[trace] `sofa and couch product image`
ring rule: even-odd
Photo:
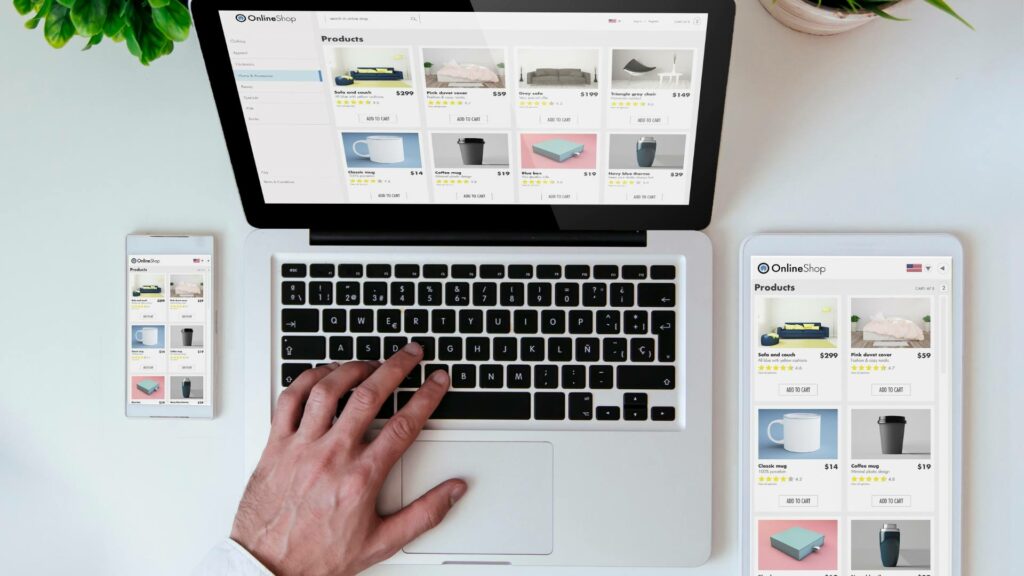
[[[165,376],[132,376],[130,380],[131,395],[131,399],[136,400],[159,400],[165,398]]]
[[[763,348],[771,347],[780,348],[836,348],[838,341],[835,330],[838,317],[838,299],[826,297],[757,297],[754,302],[759,344]]]
[[[866,520],[852,520],[850,528],[850,569],[856,571],[869,571],[874,572],[895,570],[925,572],[931,569],[931,539],[930,520],[919,519],[882,518]]]
[[[481,47],[477,48],[443,47],[439,48],[423,48],[422,53],[426,88],[505,88],[505,53],[503,49]]]
[[[838,567],[838,520],[796,519],[788,520],[759,520],[757,524],[757,570],[762,571],[835,571]]]
[[[596,86],[598,82],[599,52],[595,49],[531,48],[524,48],[517,51],[518,79],[520,89],[569,88],[584,88]]]
[[[182,400],[186,399],[193,400],[204,398],[204,381],[202,376],[193,376],[171,376],[169,386],[170,399],[175,400]]]
[[[141,273],[131,273],[130,278],[130,290],[132,298],[156,299],[166,297],[165,288],[166,276],[163,274]]]
[[[204,298],[204,277],[200,274],[171,274],[169,284],[170,298]]]
[[[609,138],[609,169],[614,170],[645,169],[682,169],[684,165],[684,158],[686,142],[686,136],[682,134],[612,134]]]
[[[930,409],[887,408],[885,409],[855,409],[851,411],[850,423],[851,435],[851,458],[855,460],[930,459],[931,435],[931,413]]]
[[[611,85],[613,89],[690,89],[691,83],[694,53],[692,50],[674,49],[613,49],[612,54],[612,80]]]
[[[851,348],[930,348],[931,299],[927,297],[851,297]]]
[[[455,169],[480,167],[493,168],[509,167],[510,163],[509,135],[505,133],[438,133],[431,133],[431,142],[434,168],[441,169]]]
[[[330,46],[325,48],[325,61],[335,86],[361,88],[408,88],[412,86],[409,75],[412,63],[409,51],[405,48],[398,47],[360,46]]]
[[[170,338],[170,348],[201,348],[204,344],[204,329],[202,325],[173,325],[168,327]]]
[[[790,409],[758,409],[758,460],[833,460],[838,458],[838,411],[834,409],[815,409],[794,408]]]
[[[568,169],[589,170],[596,169],[597,161],[597,134],[522,134],[520,138],[521,150],[520,149],[521,169]]]
[[[341,136],[346,165],[349,169],[368,168],[378,169],[383,168],[422,168],[418,133],[344,132]]]

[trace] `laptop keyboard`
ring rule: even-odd
[[[432,417],[433,423],[449,428],[472,428],[488,421],[528,428],[676,428],[681,395],[677,387],[677,325],[679,312],[676,262],[640,264],[578,263],[435,263],[419,264],[372,261],[301,261],[297,258],[278,261],[276,365],[277,394],[309,367],[334,361],[387,359],[411,339],[423,345],[424,361],[412,372],[377,416],[386,419],[409,400],[426,376],[438,368],[450,372],[451,388]]]

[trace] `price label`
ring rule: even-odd
[[[597,97],[600,93],[597,91],[582,91],[579,93],[580,97],[585,98]]]
[[[416,93],[412,90],[396,90],[396,96],[411,96],[415,94]]]
[[[918,464],[917,465],[917,470],[921,471],[925,471],[933,469],[932,468],[932,464],[930,463],[920,463]]]
[[[920,352],[918,353],[917,354],[917,358],[920,359],[930,359],[933,353],[929,352]]]
[[[492,91],[492,96],[497,97],[503,97],[507,95],[507,91],[501,90],[494,90],[496,91]]]
[[[832,470],[838,470],[838,464],[832,463],[825,463],[823,468],[827,471]]]
[[[588,176],[588,177],[597,175],[597,172],[595,171],[584,171],[583,174],[584,176]]]
[[[838,353],[836,352],[821,352],[819,358],[822,359],[834,359],[838,358]]]

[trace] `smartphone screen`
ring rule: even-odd
[[[140,238],[136,243],[149,244],[150,252],[143,246],[137,254],[129,250],[127,257],[127,355],[126,396],[129,415],[178,416],[197,416],[212,415],[213,382],[211,373],[212,315],[212,250],[204,252],[160,253],[175,249],[175,241],[183,238],[129,237],[129,249],[133,243],[132,238]]]
[[[952,257],[754,256],[745,265],[750,267],[748,335],[751,339],[748,372],[750,385],[748,489],[751,575],[883,576],[887,575],[948,576],[952,571],[953,361],[953,261]]]

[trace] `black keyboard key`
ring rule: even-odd
[[[381,333],[398,333],[401,329],[401,312],[396,309],[377,309],[377,331]]]
[[[476,278],[476,266],[474,265],[459,264],[451,266],[451,274],[453,278],[464,279],[471,279]]]
[[[533,265],[509,265],[508,270],[508,278],[513,279],[533,279]]]
[[[406,309],[404,315],[405,331],[409,333],[427,333],[429,326],[428,320],[429,316],[428,311],[423,309]]]
[[[332,305],[334,287],[332,282],[326,281],[318,281],[309,283],[309,300],[312,305]]]
[[[317,332],[319,329],[319,316],[317,310],[313,309],[289,308],[284,308],[281,312],[282,332]]]
[[[282,277],[295,278],[301,278],[306,276],[307,267],[306,264],[287,264],[282,264]]]
[[[580,365],[563,365],[561,368],[561,386],[565,389],[582,389],[586,387],[586,370],[584,366]]]
[[[421,282],[418,286],[418,301],[420,306],[439,306],[443,303],[442,298],[442,287],[441,283],[429,282]]]
[[[388,337],[384,337],[383,342],[383,358],[386,360],[399,351],[408,343],[408,339],[403,336],[390,336]]]
[[[627,358],[627,341],[623,338],[608,338],[603,340],[603,354],[602,358],[604,362],[625,362]]]
[[[481,388],[504,388],[504,368],[500,365],[486,364],[479,367],[479,383]]]
[[[615,310],[602,310],[597,312],[597,334],[616,334],[620,333],[621,321],[621,316],[619,311]]]
[[[344,309],[324,309],[322,314],[323,318],[323,330],[326,332],[343,332],[347,331],[346,312]]]
[[[368,264],[366,267],[366,274],[368,278],[392,278],[392,269],[390,264]]]
[[[518,334],[535,334],[538,330],[538,313],[534,310],[516,310],[513,317],[514,321],[514,331]]]
[[[597,420],[609,421],[620,420],[620,408],[616,406],[601,406],[596,409]]]
[[[617,266],[613,265],[598,265],[594,267],[594,279],[614,280],[619,278],[619,270]]]
[[[302,305],[306,303],[306,286],[305,282],[299,281],[282,282],[282,305]]]
[[[390,394],[381,407],[375,418],[378,419],[387,419],[394,415],[395,410],[394,405],[395,398],[393,394]],[[345,393],[339,401],[336,415],[340,417],[340,415],[351,396],[351,392]]]
[[[541,312],[541,332],[545,334],[561,334],[565,333],[566,324],[565,312],[561,310],[545,310]]]
[[[438,360],[463,360],[463,343],[461,338],[457,337],[441,337],[438,341]]]
[[[417,388],[421,387],[423,380],[422,368],[420,365],[416,365],[399,385],[402,388]]]
[[[676,277],[676,267],[673,265],[651,265],[650,277],[654,280],[674,280]]]
[[[419,343],[423,351],[423,361],[431,361],[435,359],[436,351],[435,338],[431,336],[414,336],[410,338],[410,340]]]
[[[676,285],[672,283],[641,283],[638,288],[638,304],[642,307],[673,307],[675,304],[675,299]]]
[[[490,339],[485,337],[471,337],[466,339],[465,346],[465,356],[466,360],[477,361],[486,361],[490,360]]]
[[[569,393],[569,416],[570,420],[593,420],[593,395],[588,392]]]
[[[356,339],[356,357],[360,360],[381,360],[381,341],[380,337],[374,336],[361,336]]]
[[[651,408],[651,419],[655,421],[671,421],[675,420],[675,407],[656,406]]]
[[[322,336],[283,336],[281,343],[282,358],[286,360],[319,360],[325,358],[326,354],[326,338]]]
[[[633,310],[624,312],[624,333],[629,334],[648,334],[648,315],[647,311],[639,310]]]
[[[485,265],[480,265],[479,272],[480,278],[487,279],[501,279],[505,277],[505,269],[504,265]]]
[[[632,365],[617,366],[616,382],[619,389],[630,390],[669,390],[675,388],[675,366],[649,365],[636,366]]]
[[[312,264],[310,267],[310,276],[316,278],[334,278],[336,267],[332,264]]]
[[[395,278],[420,278],[420,269],[419,265],[413,264],[399,264],[395,266]]]
[[[607,365],[591,365],[589,368],[589,384],[591,389],[610,389],[613,387],[612,380],[612,367]]]
[[[676,341],[675,334],[676,329],[675,322],[675,312],[671,310],[661,310],[652,312],[651,317],[651,325],[652,333],[657,336],[658,362],[674,362]]]
[[[364,309],[355,309],[350,311],[350,324],[349,331],[357,333],[368,333],[373,331],[374,327],[374,314],[372,310]]]
[[[445,292],[446,296],[445,301],[447,306],[467,306],[470,302],[470,288],[469,283],[461,282],[450,282],[445,285]]]
[[[476,366],[471,364],[456,364],[452,366],[451,379],[453,388],[476,388]]]
[[[517,360],[518,343],[515,337],[499,337],[493,339],[492,343],[494,361],[512,361]]]
[[[619,283],[613,283],[610,287],[610,305],[614,307],[632,307],[634,304],[634,288],[633,284]]]
[[[456,311],[448,309],[437,309],[432,312],[432,319],[431,328],[433,333],[454,333],[456,330]]]
[[[543,338],[529,337],[525,337],[520,340],[520,358],[525,361],[543,361],[545,358],[544,353],[545,347]]]
[[[474,306],[487,307],[497,306],[498,290],[498,284],[491,282],[478,282],[473,284],[472,292],[473,296],[472,301]]]
[[[579,362],[594,362],[600,360],[600,340],[596,338],[577,338],[575,341],[575,347],[576,351],[575,360]]]
[[[624,420],[638,421],[647,420],[647,395],[642,393],[628,393],[624,395],[623,402]]]
[[[564,420],[566,411],[565,402],[565,394],[561,392],[538,392],[534,394],[534,418],[537,420]]]
[[[547,307],[552,305],[552,298],[551,285],[547,283],[529,283],[527,286],[527,304],[531,306],[536,306]]]
[[[340,264],[338,267],[338,278],[363,278],[364,273],[362,264]]]
[[[410,306],[415,304],[415,285],[411,282],[393,282],[390,289],[391,304],[397,306]]]
[[[531,388],[531,371],[529,365],[519,364],[512,364],[507,366],[507,388]]]
[[[622,279],[628,279],[643,280],[647,278],[647,267],[642,265],[624,265],[622,268]]]
[[[443,264],[427,264],[423,266],[423,278],[440,279],[448,278],[448,266]]]
[[[479,310],[465,309],[467,310],[460,310],[458,314],[459,318],[459,332],[469,334],[479,334],[483,332],[484,328],[484,322],[483,311]]]
[[[537,265],[537,279],[561,279],[562,277],[561,265]]]
[[[340,281],[336,283],[336,300],[339,305],[345,305],[350,306],[359,305],[361,301],[360,294],[360,286],[358,282],[344,281]]]
[[[500,284],[500,293],[501,305],[506,306],[522,306],[525,301],[525,285],[522,283],[515,283],[505,282]]]
[[[388,287],[387,283],[381,282],[365,282],[363,285],[363,300],[365,305],[372,305],[379,306],[386,305],[388,300]]]
[[[486,314],[486,331],[491,334],[507,334],[511,332],[511,313],[507,310],[488,310]]]
[[[589,334],[593,333],[593,312],[589,310],[573,310],[569,312],[569,332],[572,334]]]
[[[654,362],[654,351],[655,341],[651,338],[634,338],[630,340],[630,362]]]
[[[353,337],[349,336],[331,336],[329,342],[329,355],[331,360],[352,360],[354,357],[354,344]]]
[[[585,307],[602,307],[607,305],[607,285],[603,283],[584,283],[582,287],[582,302]]]
[[[442,364],[432,363],[430,364],[424,364],[424,375],[425,379],[430,376],[435,372],[439,371],[443,371],[449,373],[450,378],[449,364]]]
[[[587,265],[567,265],[565,268],[565,277],[568,279],[590,279],[590,267]]]
[[[557,306],[570,307],[578,306],[580,301],[579,285],[575,283],[557,283],[555,286],[555,303]]]
[[[648,395],[645,393],[637,393],[625,393],[623,396],[623,402],[624,406],[639,406],[646,407],[648,403]]]
[[[558,388],[558,368],[554,365],[534,365],[534,386],[538,389],[553,389]]]
[[[550,338],[547,342],[548,351],[547,358],[550,361],[571,361],[573,349],[572,339],[568,338]]]
[[[288,387],[306,370],[312,368],[312,364],[306,363],[285,363],[281,365],[281,372],[282,376],[281,385],[283,387]]]
[[[531,394],[527,392],[454,392],[450,391],[443,398],[439,406],[429,418],[434,419],[470,419],[493,420],[529,420],[531,413]],[[407,403],[414,393],[401,391],[397,395],[399,409]]]

